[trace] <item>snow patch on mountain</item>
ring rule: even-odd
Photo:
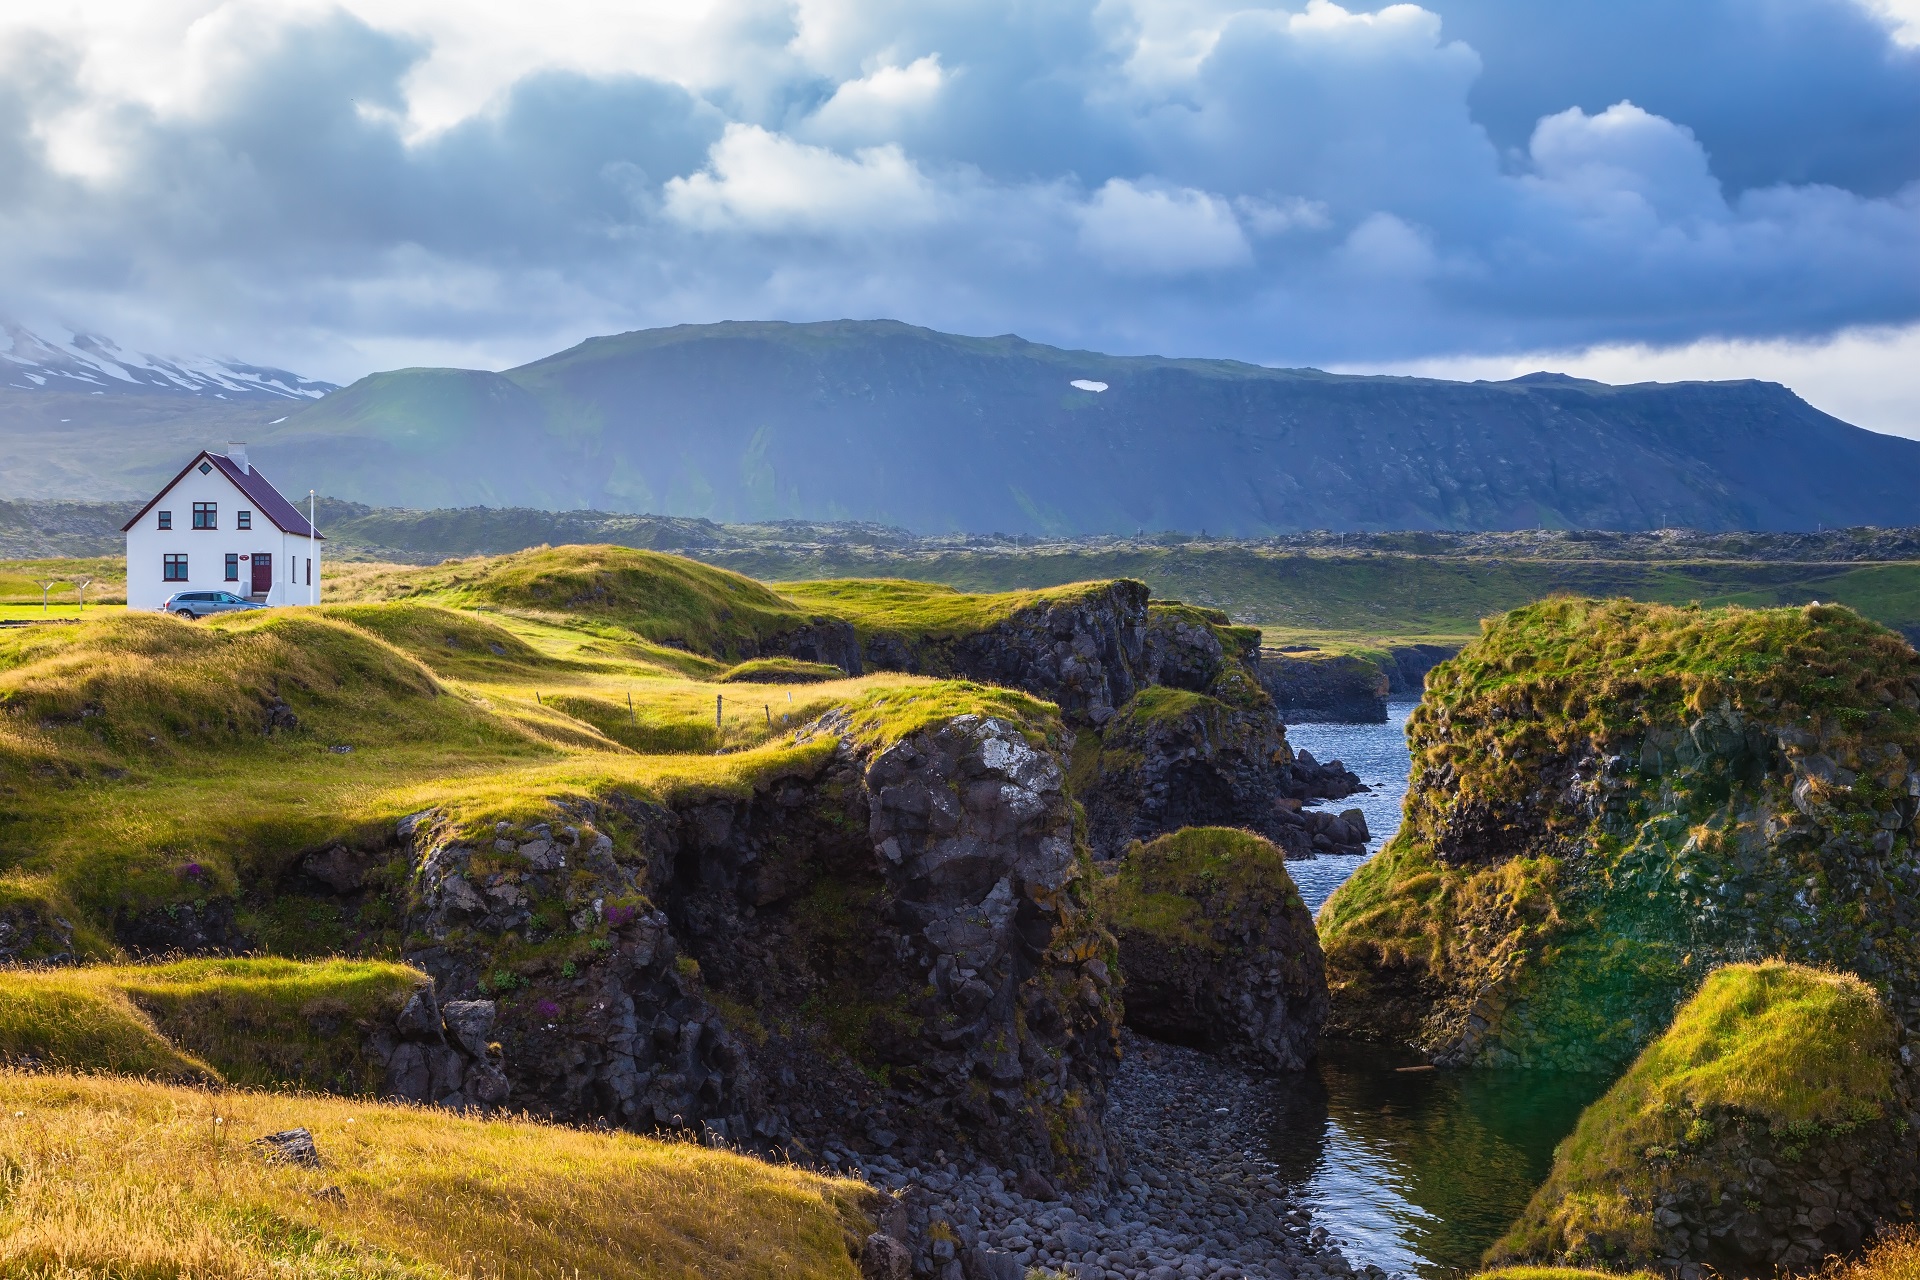
[[[24,389],[87,391],[103,394],[167,392],[231,400],[316,399],[338,388],[334,384],[306,379],[285,370],[208,357],[163,357],[125,351],[109,338],[56,325],[39,325],[34,328],[0,316],[0,386]]]

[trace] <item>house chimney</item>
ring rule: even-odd
[[[227,450],[227,456],[240,470],[243,474],[250,474],[246,442],[229,442]]]

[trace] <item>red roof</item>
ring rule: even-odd
[[[202,450],[187,465],[123,526],[122,532],[129,531],[151,508],[203,459],[215,466],[253,502],[256,508],[277,527],[287,534],[326,540],[315,532],[305,516],[295,507],[254,467],[244,473],[229,457]]]

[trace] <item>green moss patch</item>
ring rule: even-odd
[[[1217,934],[1213,926],[1238,913],[1251,900],[1298,904],[1298,893],[1278,846],[1249,831],[1218,827],[1189,827],[1129,848],[1101,889],[1101,899],[1110,929],[1139,931],[1159,940],[1222,955],[1231,942]]]
[[[1656,1255],[1652,1217],[1659,1195],[1685,1182],[1702,1188],[1718,1204],[1721,1186],[1746,1178],[1745,1160],[1725,1160],[1732,1129],[1755,1126],[1776,1159],[1798,1159],[1808,1145],[1838,1138],[1889,1118],[1893,1093],[1896,1031],[1892,1017],[1871,987],[1853,976],[1779,962],[1727,966],[1715,971],[1621,1079],[1583,1115],[1574,1133],[1558,1150],[1551,1176],[1493,1256],[1513,1258],[1649,1258]]]
[[[1041,589],[969,594],[941,584],[900,579],[850,579],[781,583],[777,590],[800,607],[850,621],[862,635],[886,631],[913,640],[948,639],[983,631],[1032,606],[1060,602],[1077,602],[1098,595],[1110,585],[1105,581],[1082,582]]]

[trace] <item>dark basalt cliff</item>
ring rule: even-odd
[[[493,998],[512,1105],[569,1120],[694,1131],[731,1142],[804,1154],[827,1148],[978,1151],[1007,1167],[1033,1168],[1076,1182],[1109,1171],[1099,1119],[1117,1048],[1112,942],[1084,908],[1058,745],[1029,739],[1030,726],[968,714],[876,748],[835,745],[811,766],[771,776],[746,796],[655,804],[614,800],[562,827],[500,828],[486,842],[461,837],[425,817],[406,836],[412,886],[405,957],[434,976],[441,999]],[[537,958],[583,936],[589,940],[585,961]],[[824,722],[815,731],[828,743],[847,725]]]

